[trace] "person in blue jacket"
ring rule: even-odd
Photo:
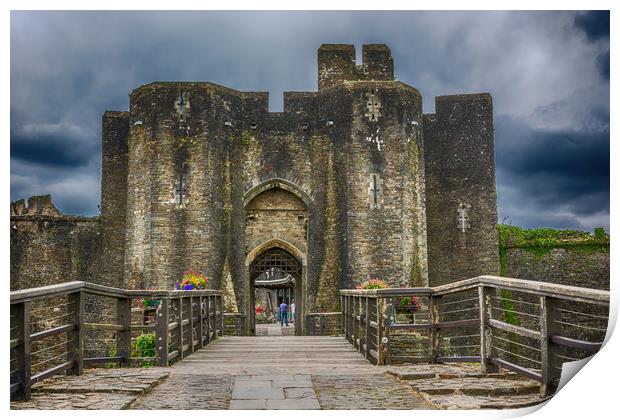
[[[288,325],[288,319],[287,312],[288,306],[286,303],[286,301],[283,301],[280,305],[281,321],[281,325],[282,327],[285,323],[287,327]]]

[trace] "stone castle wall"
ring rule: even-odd
[[[492,101],[489,94],[444,96],[436,98],[436,113],[424,116],[425,161],[426,167],[426,202],[429,268],[429,283],[434,286],[486,274],[498,275],[499,271],[498,256],[497,216]]]
[[[269,113],[267,93],[241,92],[208,83],[153,83],[133,91],[127,127],[127,204],[124,280],[132,285],[169,287],[188,266],[204,272],[218,288],[223,272],[230,272],[239,308],[244,308],[248,285],[245,272],[246,256],[257,243],[276,236],[301,244],[307,263],[308,310],[333,310],[338,305],[338,289],[355,286],[369,277],[383,277],[393,285],[427,285],[426,228],[421,98],[417,90],[393,80],[392,58],[386,46],[364,46],[364,64],[356,67],[353,47],[332,45],[319,49],[319,92],[285,92],[283,113]],[[247,192],[278,178],[291,184],[295,194],[308,198],[304,231],[307,247],[299,237],[299,219],[256,238],[245,240],[245,235],[257,236],[252,223],[248,223]]]
[[[99,219],[74,216],[65,216],[54,207],[51,201],[51,196],[31,196],[26,207],[23,199],[11,204],[10,231],[10,290],[16,290],[51,285],[71,281],[90,281],[96,283],[103,283],[99,277],[100,223]]]

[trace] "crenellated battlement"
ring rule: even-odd
[[[394,67],[390,49],[384,44],[365,44],[362,48],[362,63],[356,66],[356,53],[354,45],[340,44],[322,44],[318,51],[318,89],[320,90],[332,87],[346,81],[366,80],[385,81],[390,81],[394,80]]]

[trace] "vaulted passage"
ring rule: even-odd
[[[257,334],[257,324],[270,325],[281,322],[280,304],[287,303],[287,320],[295,326],[295,334],[302,334],[305,302],[305,256],[307,252],[307,225],[308,213],[307,198],[301,190],[284,180],[272,180],[256,187],[246,195],[244,239],[247,273],[247,297],[246,312],[250,315],[246,319],[246,327],[249,334]],[[292,314],[293,303],[295,310],[295,323]],[[285,333],[292,333],[292,328]]]
[[[279,247],[269,249],[258,256],[250,265],[250,283],[254,285],[255,327],[254,332],[256,333],[256,323],[268,324],[286,321],[286,325],[294,321],[291,308],[298,293],[297,286],[301,284],[302,268],[301,262],[286,250]],[[280,306],[284,302],[288,308],[286,320],[281,319]]]

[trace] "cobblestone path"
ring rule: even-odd
[[[175,380],[177,376],[201,375],[212,376],[225,376],[231,378],[229,409],[317,409],[394,408],[395,403],[401,404],[403,408],[433,408],[395,377],[385,374],[385,368],[372,366],[342,337],[309,337],[268,335],[253,337],[225,337],[173,366],[170,377],[166,382]],[[144,402],[166,387],[165,382],[152,393],[137,400],[130,408],[147,408],[150,404]],[[358,384],[367,384],[365,389]],[[181,405],[174,408],[185,408]],[[182,381],[178,381],[183,388]]]
[[[130,407],[131,409],[150,410],[173,409],[228,409],[231,397],[232,376],[228,375],[177,374],[173,372],[169,378],[157,387],[152,392],[137,399]]]

